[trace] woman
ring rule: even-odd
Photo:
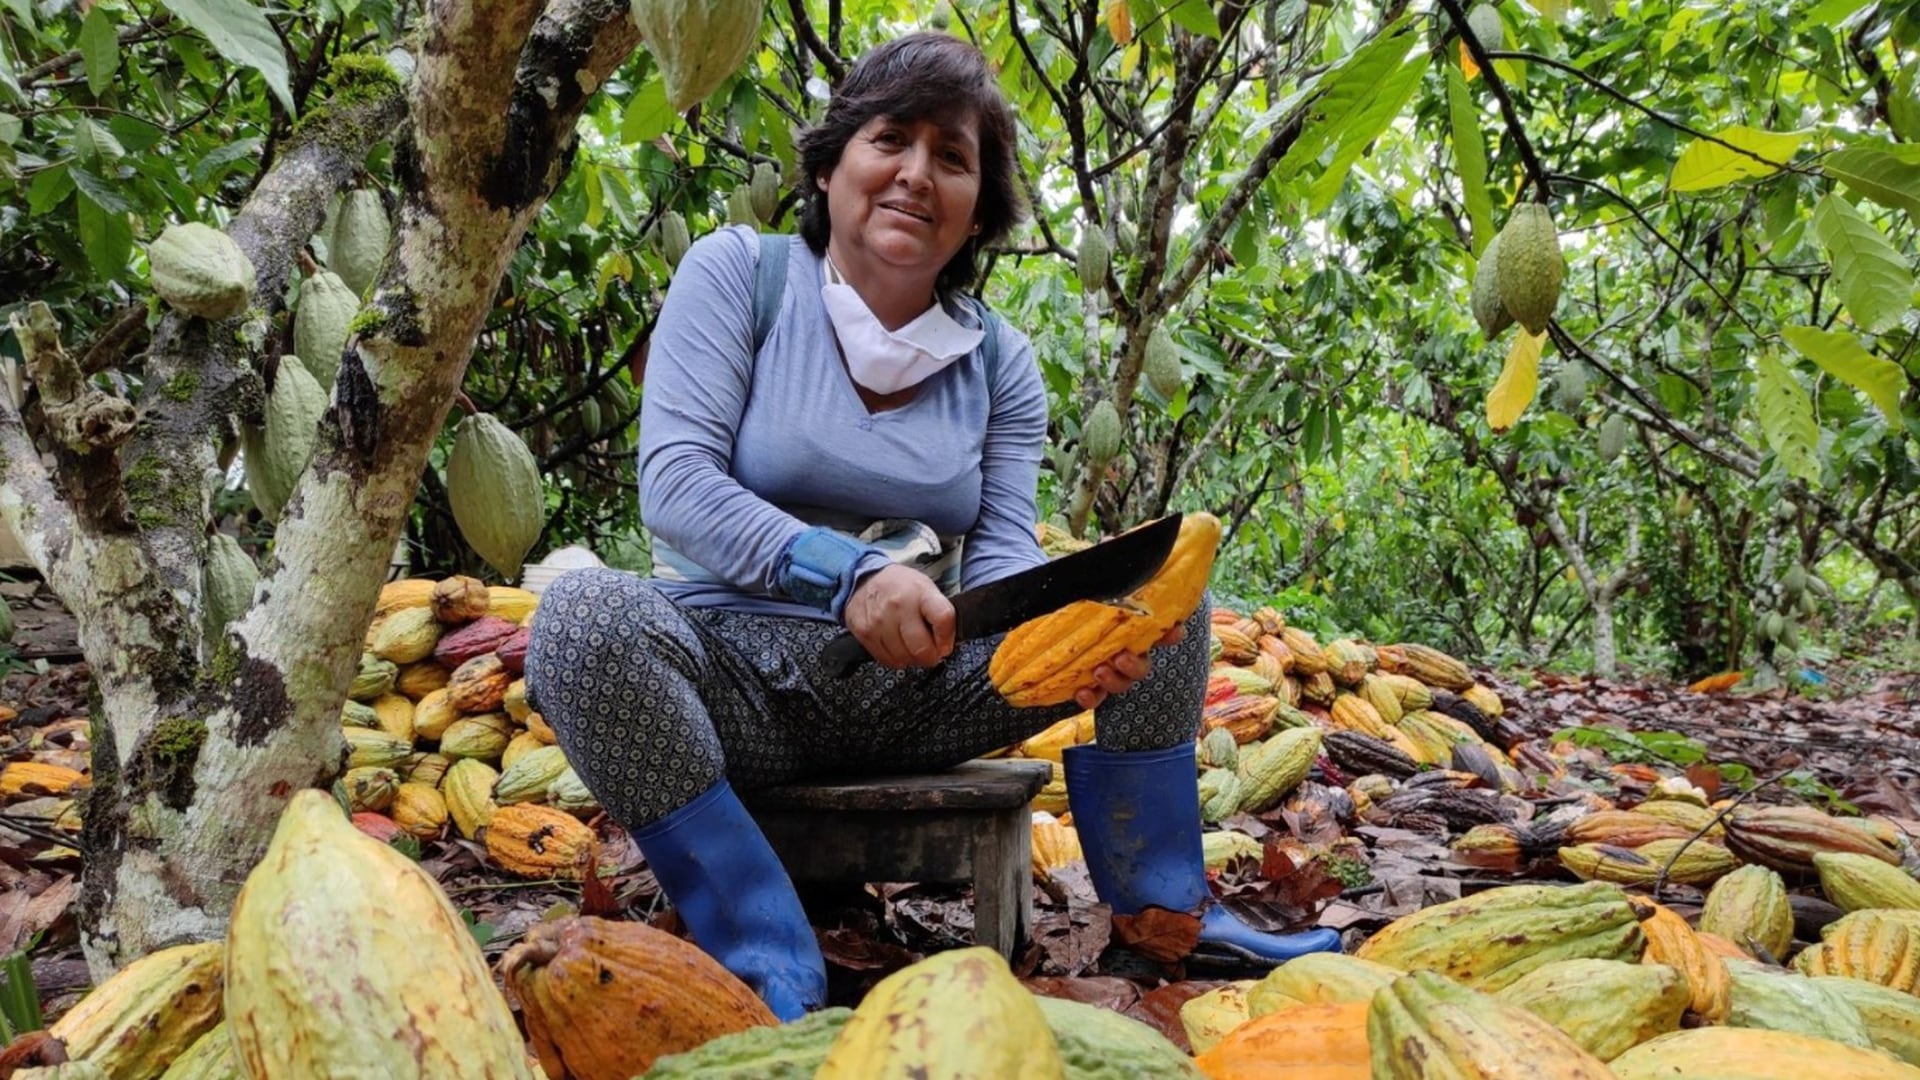
[[[752,985],[785,1020],[824,1003],[825,966],[790,881],[734,791],[830,773],[941,769],[1021,739],[1082,708],[1097,708],[1098,745],[1070,750],[1066,765],[1073,811],[1098,894],[1122,914],[1152,905],[1194,911],[1210,900],[1202,868],[1194,746],[1208,663],[1205,607],[1166,639],[1158,663],[1125,652],[1101,667],[1073,705],[1017,710],[997,696],[985,674],[998,638],[955,643],[951,589],[980,585],[1044,561],[1035,538],[1035,491],[1046,429],[1045,391],[1027,339],[963,297],[980,249],[1005,237],[1022,213],[1014,178],[1014,120],[978,50],[950,35],[916,34],[875,49],[852,69],[821,123],[799,143],[807,189],[799,237],[765,238],[735,227],[701,239],[681,262],[651,343],[640,452],[642,514],[655,540],[655,580],[607,570],[575,571],[548,587],[536,619],[526,672],[532,694],[580,777],[631,834],[697,943]],[[1289,937],[1257,933],[1213,906],[1203,916],[1203,942],[1269,962],[1339,945],[1330,930]],[[877,659],[844,681],[825,675],[817,658],[843,626]]]

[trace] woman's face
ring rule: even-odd
[[[827,194],[831,233],[831,252],[844,270],[857,263],[937,274],[974,233],[981,178],[978,120],[970,115],[943,123],[928,119],[902,121],[883,116],[871,120],[848,141],[835,168],[817,180]]]

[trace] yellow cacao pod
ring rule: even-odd
[[[1324,1004],[1295,1004],[1240,1025],[1204,1051],[1196,1044],[1196,1064],[1205,1075],[1216,1080],[1370,1080],[1373,1076],[1368,1029],[1368,1004],[1366,1000]]]
[[[1611,1080],[1607,1066],[1550,1023],[1528,1011],[1463,986],[1431,971],[1414,971],[1399,977],[1375,994],[1368,1007],[1367,1034],[1375,1080],[1476,1080],[1499,1077],[1526,1077],[1530,1080]]]
[[[511,722],[503,712],[494,712],[463,716],[447,727],[440,740],[439,753],[451,759],[477,759],[491,762],[499,759],[512,737]]]
[[[222,1020],[197,1039],[186,1052],[172,1062],[161,1076],[161,1080],[242,1080],[232,1053],[231,1039],[226,1022]]]
[[[132,962],[96,987],[50,1026],[49,1033],[64,1043],[69,1057],[96,1065],[116,1080],[153,1080],[221,1020],[224,946],[218,941],[166,947]]]
[[[409,782],[420,782],[437,788],[451,763],[449,759],[437,753],[423,753],[411,759],[404,779]]]
[[[226,233],[202,223],[193,222],[168,225],[148,247],[150,279],[155,292],[169,305],[190,315],[213,320],[229,318],[245,311],[256,286],[255,268],[240,247]]]
[[[530,731],[523,730],[516,733],[511,737],[499,756],[499,766],[503,773],[511,769],[525,754],[546,746],[539,737]]]
[[[463,575],[455,575],[441,581],[434,587],[431,604],[435,618],[444,625],[462,625],[490,614],[490,595],[488,587],[478,579]]]
[[[488,853],[501,867],[516,875],[529,878],[581,879],[594,851],[595,839],[593,831],[572,816],[551,807],[529,803],[497,807],[485,828],[485,842]]]
[[[1189,999],[1180,1006],[1179,1017],[1190,1046],[1196,1055],[1207,1053],[1223,1039],[1250,1019],[1247,996],[1253,980],[1240,980],[1217,987]]]
[[[1626,1052],[1610,1064],[1617,1080],[1810,1080],[1920,1080],[1920,1070],[1898,1063],[1871,1050],[1838,1045],[1816,1037],[1784,1032],[1717,1027],[1707,1027],[1666,1034]]]
[[[408,578],[387,583],[380,589],[373,617],[378,618],[401,608],[429,605],[436,584],[433,580],[420,578]]]
[[[1055,1039],[1034,997],[1016,980],[999,954],[983,946],[941,952],[887,976],[869,992],[830,1049],[814,1080],[874,1080],[885,1077],[914,1077],[918,1080],[965,1080],[1016,1075],[1026,1080],[1064,1080],[1066,1074]]]
[[[395,823],[407,834],[424,839],[437,838],[444,829],[449,817],[447,804],[440,790],[432,784],[422,781],[409,780],[400,784],[396,790],[390,814]]]
[[[1532,334],[1545,333],[1560,294],[1565,267],[1551,213],[1545,205],[1530,202],[1516,205],[1500,233],[1500,247],[1495,268],[1501,302],[1514,319]]]
[[[538,595],[527,590],[509,586],[489,586],[488,591],[489,599],[488,616],[507,619],[512,622],[524,624],[537,608]]]
[[[492,767],[477,759],[463,758],[451,764],[441,781],[440,790],[446,802],[449,814],[461,835],[470,840],[478,839],[498,808],[491,798],[491,791],[499,776]]]
[[[1261,1017],[1295,1004],[1333,1004],[1347,1002],[1367,1002],[1377,991],[1405,972],[1387,965],[1340,953],[1312,953],[1290,960],[1276,968],[1246,992],[1248,1014],[1252,1017]]]
[[[360,767],[348,769],[340,779],[347,796],[349,810],[355,813],[366,812],[385,813],[392,805],[400,780],[398,773],[394,769],[383,767]]]
[[[1557,855],[1561,864],[1584,880],[1598,880],[1638,886],[1651,886],[1659,879],[1662,869],[1666,867],[1666,880],[1686,885],[1705,886],[1740,867],[1739,859],[1723,847],[1701,840],[1664,839],[1647,842],[1635,850],[1600,843],[1561,847]]]
[[[1403,705],[1401,695],[1392,685],[1385,681],[1388,676],[1367,674],[1361,680],[1354,694],[1372,706],[1383,722],[1390,725],[1397,725],[1406,711]]]
[[[1677,970],[1688,981],[1689,1009],[1704,1023],[1724,1023],[1731,1007],[1731,978],[1723,958],[1709,949],[1694,929],[1679,915],[1663,905],[1636,896],[1632,902],[1641,919],[1641,928],[1647,942],[1643,963],[1663,964]]]
[[[1849,912],[1872,908],[1894,908],[1920,911],[1920,882],[1899,867],[1870,856],[1849,852],[1819,852],[1812,859],[1824,893],[1830,901]]]
[[[1134,610],[1088,601],[1075,602],[1058,611],[1024,623],[1006,635],[990,661],[989,676],[1005,700],[1018,707],[1058,704],[1072,699],[1076,692],[1092,685],[1092,669],[1122,650],[1145,654],[1166,632],[1192,614],[1202,599],[1220,536],[1219,520],[1208,513],[1185,514],[1173,550],[1155,576],[1127,599]]]
[[[1475,683],[1459,693],[1461,697],[1490,717],[1498,717],[1504,714],[1504,704],[1496,692],[1485,686]]]
[[[416,703],[413,713],[414,736],[419,740],[438,741],[450,726],[463,715],[453,703],[450,690],[444,687],[429,692]]]
[[[1708,894],[1697,924],[1699,930],[1719,935],[1744,948],[1762,947],[1775,958],[1784,958],[1793,936],[1793,918],[1783,881],[1777,873],[1763,866],[1744,866],[1716,881]]]
[[[375,621],[370,627],[365,642],[366,650],[381,659],[400,665],[408,665],[431,657],[441,634],[441,626],[430,607],[411,607],[396,611]]]
[[[477,554],[509,580],[518,577],[525,556],[545,528],[546,508],[539,466],[521,437],[490,414],[474,413],[461,420],[445,467],[448,501],[460,533]]]
[[[1866,909],[1848,915],[1822,929],[1822,941],[1795,956],[1794,969],[1811,976],[1823,975],[1856,978],[1910,994],[1920,994],[1920,926],[1910,927],[1878,910]]]
[[[1574,958],[1637,960],[1645,947],[1638,920],[1625,892],[1611,883],[1590,882],[1574,886],[1513,886],[1495,889],[1424,909],[1395,920],[1363,944],[1354,955],[1405,970],[1432,969],[1480,989],[1498,990],[1545,963]]]
[[[498,991],[472,934],[431,877],[410,858],[352,828],[328,794],[310,789],[296,793],[283,814],[266,855],[248,877],[234,905],[228,934],[225,1008],[236,1055],[246,1075],[259,1078],[403,1076],[471,1080],[533,1080],[515,1019]]]
[[[1497,993],[1496,997],[1548,1020],[1594,1056],[1606,1061],[1651,1038],[1678,1029],[1689,1002],[1689,987],[1680,972],[1666,965],[1604,960],[1569,960],[1545,964]]]

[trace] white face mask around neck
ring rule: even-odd
[[[949,316],[939,302],[898,330],[888,331],[852,286],[846,283],[830,259],[823,256],[822,298],[855,383],[878,394],[892,394],[916,385],[974,350],[984,338],[984,331],[964,327]]]

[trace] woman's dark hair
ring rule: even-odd
[[[978,122],[980,182],[976,216],[980,228],[938,274],[935,288],[944,293],[962,290],[974,282],[978,250],[1004,239],[1025,214],[1015,176],[1015,118],[981,52],[974,45],[945,33],[920,32],[897,38],[863,55],[834,92],[823,120],[803,133],[797,144],[802,167],[800,233],[815,253],[825,252],[830,233],[827,199],[817,180],[836,168],[848,143],[869,121],[882,116],[905,122],[973,116]]]

